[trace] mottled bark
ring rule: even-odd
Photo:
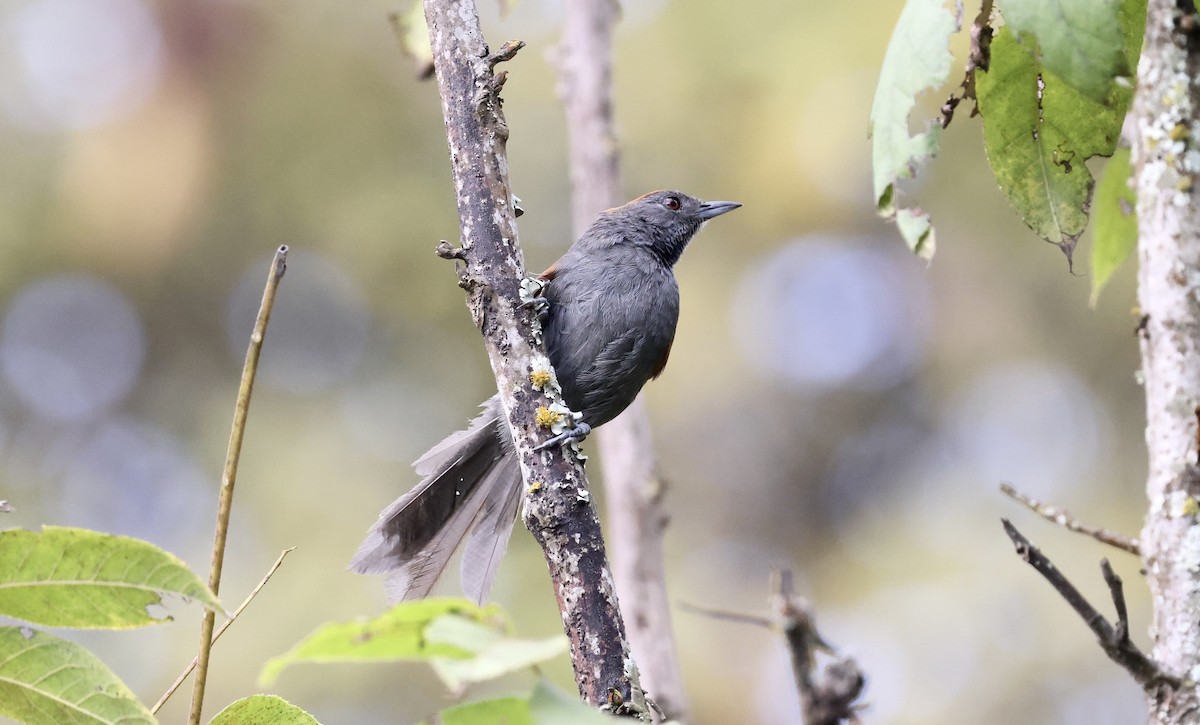
[[[603,465],[613,570],[633,653],[637,659],[646,691],[669,718],[683,723],[687,718],[687,704],[676,649],[665,582],[663,539],[668,517],[663,500],[665,483],[659,475],[648,416],[640,395],[628,409],[596,432]],[[562,40],[555,57],[560,76],[559,88],[567,120],[572,190],[572,220],[577,237],[601,211],[621,203],[618,147],[613,120],[612,83],[612,35],[620,10],[617,0],[567,0]]]
[[[469,308],[482,333],[527,487],[523,519],[545,552],[568,639],[579,692],[591,704],[628,712],[638,688],[631,660],[602,539],[582,463],[564,447],[535,452],[532,448],[549,433],[535,423],[537,411],[560,399],[554,382],[535,385],[531,373],[550,368],[534,310],[521,304],[520,287],[525,271],[508,184],[506,145],[508,134],[499,96],[506,74],[494,71],[497,63],[510,59],[522,44],[510,42],[493,55],[485,44],[473,0],[424,0],[450,151],[461,230],[462,250],[441,249],[438,253],[463,259],[460,282],[467,291]]]
[[[1132,149],[1139,221],[1139,301],[1145,320],[1140,329],[1142,368],[1147,407],[1146,437],[1150,466],[1147,486],[1149,508],[1140,543],[1148,583],[1153,597],[1153,659],[1164,671],[1185,681],[1180,687],[1147,689],[1153,723],[1200,722],[1200,701],[1195,684],[1200,678],[1200,517],[1200,478],[1197,419],[1200,407],[1200,208],[1196,203],[1196,182],[1200,169],[1200,120],[1197,115],[1200,101],[1200,31],[1194,3],[1175,0],[1149,0],[1147,27],[1133,109],[1136,127]]]

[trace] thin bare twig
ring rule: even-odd
[[[222,479],[210,570],[209,587],[214,594],[218,594],[221,577],[233,495],[250,400],[264,337],[280,281],[285,273],[288,249],[285,244],[276,251],[265,287],[257,318],[250,338],[237,397]],[[202,709],[215,621],[215,612],[207,608],[203,620],[188,725],[199,725]]]
[[[1101,542],[1140,557],[1140,546],[1136,540],[1108,530],[1087,525],[1077,520],[1066,510],[1039,501],[1025,494],[1007,482],[1001,482],[1000,491],[1045,519],[1063,527],[1070,531],[1083,534]]]
[[[1002,519],[1004,530],[1016,547],[1016,553],[1046,579],[1065,601],[1071,606],[1097,637],[1100,645],[1107,655],[1130,674],[1144,689],[1149,690],[1165,685],[1175,688],[1180,686],[1179,680],[1163,671],[1158,664],[1145,655],[1129,637],[1129,627],[1122,583],[1106,560],[1101,561],[1102,571],[1111,593],[1118,618],[1117,625],[1111,624],[1077,589],[1057,568],[1054,564],[1006,519]]]
[[[680,610],[718,620],[749,624],[770,629],[775,626],[774,620],[760,615],[703,607],[684,602],[679,604]]]
[[[865,676],[853,658],[839,656],[817,631],[811,605],[795,593],[792,572],[785,570],[778,573],[778,584],[771,598],[772,617],[698,607],[690,604],[680,605],[684,610],[718,619],[765,627],[782,633],[788,645],[805,725],[837,725],[844,722],[857,723],[860,706],[857,702],[865,686]],[[821,670],[819,677],[814,677],[817,650],[829,653],[834,659]]]
[[[281,552],[273,564],[260,581],[232,614],[214,633],[212,639],[214,645],[223,634],[238,618],[241,614],[255,598],[282,564],[285,557],[297,547],[289,547]],[[181,673],[150,710],[152,714],[156,714],[166,702],[178,689],[199,663],[196,656],[191,662]]]

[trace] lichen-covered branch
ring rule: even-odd
[[[1200,170],[1200,28],[1194,3],[1171,0],[1148,0],[1147,25],[1132,111],[1136,127],[1132,146],[1139,232],[1139,303],[1145,319],[1139,335],[1147,410],[1146,438],[1149,456],[1148,494],[1149,509],[1139,545],[1153,601],[1153,659],[1167,672],[1191,683],[1166,694],[1148,692],[1152,720],[1163,723],[1194,722],[1200,707],[1196,683],[1200,678],[1200,488],[1197,411],[1200,400],[1200,208],[1195,194]]]
[[[468,295],[468,305],[484,339],[527,489],[523,519],[545,552],[568,639],[579,692],[587,702],[626,713],[640,705],[636,679],[600,531],[581,462],[566,449],[532,450],[545,433],[535,425],[536,410],[550,406],[553,384],[533,386],[532,371],[550,369],[533,308],[522,306],[519,290],[525,271],[508,184],[506,145],[508,134],[499,96],[506,74],[495,70],[497,63],[511,59],[523,44],[513,41],[492,54],[483,39],[474,0],[423,0],[450,150],[461,231],[461,256],[443,248],[442,253],[461,257],[465,264],[460,280]]]
[[[665,580],[663,538],[668,518],[663,499],[666,486],[658,470],[648,416],[640,395],[622,414],[597,431],[605,484],[613,570],[631,645],[641,671],[643,684],[660,710],[677,723],[687,720],[687,702],[676,650]],[[613,119],[612,82],[612,35],[620,10],[617,0],[567,0],[562,40],[555,57],[559,72],[559,88],[567,120],[572,192],[572,219],[576,235],[582,233],[600,211],[620,203],[619,154]]]

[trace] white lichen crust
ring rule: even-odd
[[[1200,454],[1197,444],[1200,391],[1200,211],[1195,202],[1195,182],[1200,168],[1197,65],[1200,55],[1200,36],[1196,32],[1194,14],[1172,0],[1149,0],[1147,29],[1134,103],[1135,133],[1132,152],[1139,224],[1139,303],[1146,322],[1139,333],[1147,411],[1146,441],[1149,455],[1147,490],[1150,505],[1140,542],[1148,581],[1153,597],[1153,659],[1169,674],[1185,678],[1182,686],[1167,693],[1161,688],[1148,692],[1152,722],[1196,722],[1197,688],[1192,674],[1200,668],[1200,525],[1194,498],[1200,493]]]

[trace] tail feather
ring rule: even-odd
[[[482,605],[485,601],[493,583],[501,560],[506,550],[513,529],[522,492],[520,469],[516,457],[508,456],[488,474],[496,480],[484,482],[481,488],[487,490],[488,494],[464,547],[460,576],[462,589],[466,595]]]
[[[395,602],[425,598],[444,572],[459,542],[464,538],[475,521],[487,497],[484,486],[477,486],[453,517],[448,520],[427,545],[392,571],[388,572],[385,585],[386,597],[389,602]]]
[[[509,537],[520,490],[520,471],[501,425],[498,398],[484,402],[483,412],[471,422],[466,430],[453,433],[425,454],[413,465],[425,478],[401,498],[385,508],[351,561],[350,568],[360,573],[389,573],[387,587],[391,601],[425,597],[444,571],[455,549],[469,533],[471,540],[467,548],[471,556],[464,559],[463,583],[471,582],[468,593],[481,602],[486,596]],[[510,511],[505,529],[503,512]]]

